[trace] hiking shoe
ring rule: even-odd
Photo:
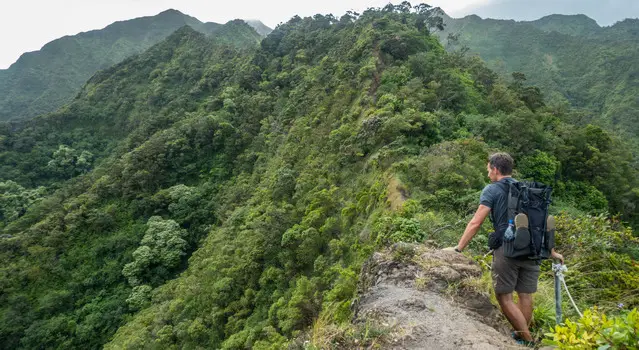
[[[515,340],[517,344],[531,348],[535,348],[537,344],[533,341],[528,341],[521,339],[517,339]]]
[[[511,336],[516,343],[524,346],[534,348],[537,344],[536,342],[532,341],[527,341],[520,338],[519,337],[516,333],[515,331],[511,331]]]
[[[530,245],[531,236],[530,238],[529,224],[527,215],[521,213],[516,215],[514,220],[516,229],[514,242],[513,243],[515,250],[520,250],[525,248]]]
[[[526,214],[520,213],[515,216],[514,221],[516,229],[522,228],[526,228],[526,230],[529,226],[528,218]]]

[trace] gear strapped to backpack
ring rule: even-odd
[[[522,227],[516,229],[514,237],[510,239],[505,239],[504,234],[508,227],[496,231],[496,247],[490,247],[495,249],[502,245],[504,246],[504,256],[511,258],[527,258],[535,260],[548,259],[554,246],[554,228],[549,231],[547,227],[548,217],[548,209],[551,202],[552,187],[536,182],[505,182],[501,184],[507,194],[508,219],[511,224],[517,214],[526,214],[528,221],[528,228]]]

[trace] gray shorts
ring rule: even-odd
[[[507,258],[503,256],[503,246],[494,251],[493,255],[492,270],[492,274],[493,286],[496,294],[507,294],[516,291],[519,293],[526,293],[531,294],[537,291],[538,280],[540,273],[540,267],[537,262],[533,260],[523,259],[523,260]]]

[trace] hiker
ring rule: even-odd
[[[498,235],[496,232],[504,232],[507,227],[514,224],[518,227],[525,225],[527,230],[528,222],[525,214],[516,215],[514,220],[509,220],[509,186],[518,182],[511,177],[514,162],[511,156],[506,153],[497,153],[490,156],[487,165],[488,177],[492,182],[483,189],[480,198],[480,204],[474,216],[468,224],[456,247],[446,248],[445,250],[461,253],[479,230],[486,217],[490,217],[495,231],[489,237],[489,245],[493,250],[492,275],[493,285],[500,308],[515,330],[514,337],[524,344],[529,345],[534,342],[529,330],[529,326],[532,318],[533,304],[532,294],[536,292],[540,270],[540,259],[531,259],[527,256],[516,258],[511,258],[504,256],[504,245],[502,241],[504,234]],[[563,256],[554,250],[554,218],[550,217],[548,221],[552,220],[552,244],[548,250],[548,257],[559,260],[563,263]],[[513,291],[518,293],[519,302],[515,303],[513,299]],[[527,239],[530,241],[530,233]],[[551,226],[546,223],[545,227]]]

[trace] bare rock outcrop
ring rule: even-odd
[[[384,349],[521,349],[509,336],[509,329],[499,311],[490,301],[490,297],[486,292],[486,278],[482,278],[481,268],[473,261],[461,254],[432,249],[420,245],[398,244],[388,251],[374,254],[363,267],[358,300],[355,306],[355,323],[374,322],[390,330]]]

